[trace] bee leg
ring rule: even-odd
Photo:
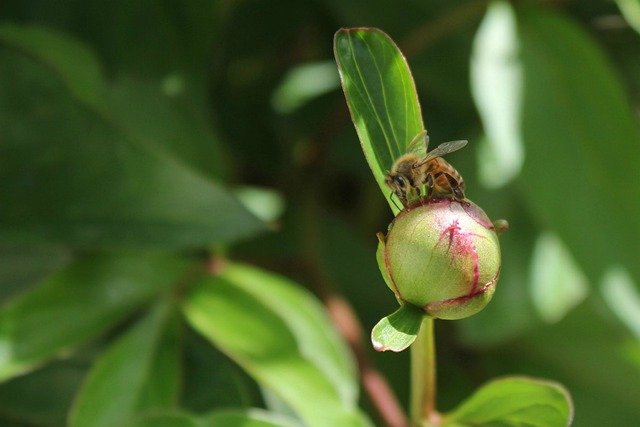
[[[420,187],[416,187],[415,190],[416,196],[417,194],[417,198],[420,202],[422,199],[422,193]]]
[[[451,188],[451,190],[453,194],[456,199],[461,200],[465,198],[464,193],[462,185],[452,176],[448,173],[444,171],[437,175],[443,174],[446,178]]]
[[[435,184],[435,180],[434,176],[430,173],[426,175],[426,184],[428,188],[427,193],[427,200],[431,198]]]
[[[465,197],[463,191],[459,188],[461,187],[453,187],[452,190],[456,199],[461,200],[463,200]]]

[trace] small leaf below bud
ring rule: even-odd
[[[373,346],[376,351],[388,351],[399,352],[404,350],[414,342],[420,329],[421,324],[425,313],[418,308],[407,304],[402,306],[395,312],[379,321],[372,331],[371,338]]]

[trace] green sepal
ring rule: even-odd
[[[427,315],[419,308],[408,304],[404,304],[392,314],[380,320],[373,329],[371,335],[372,345],[376,351],[388,351],[399,352],[404,350],[414,342],[420,329],[423,318]]]
[[[400,301],[399,296],[396,290],[392,280],[387,269],[385,259],[385,237],[381,232],[377,232],[378,243],[379,241],[376,253],[376,259],[381,273],[386,284],[391,291],[395,294],[398,301]]]

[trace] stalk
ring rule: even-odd
[[[415,341],[411,347],[411,392],[410,411],[412,427],[438,425],[440,417],[435,407],[436,391],[436,359],[435,352],[434,319],[427,316],[424,316],[420,330]]]

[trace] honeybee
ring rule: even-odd
[[[445,194],[451,194],[458,200],[464,199],[464,181],[455,168],[442,158],[442,156],[461,149],[467,144],[467,140],[461,140],[446,142],[424,155],[428,139],[427,132],[423,130],[412,140],[408,147],[408,153],[401,156],[394,163],[391,170],[385,177],[385,182],[402,203],[404,207],[408,207],[408,195],[415,195],[420,196],[420,186],[427,185],[427,198],[431,197],[434,190],[438,193]],[[419,145],[424,139],[425,147]]]

